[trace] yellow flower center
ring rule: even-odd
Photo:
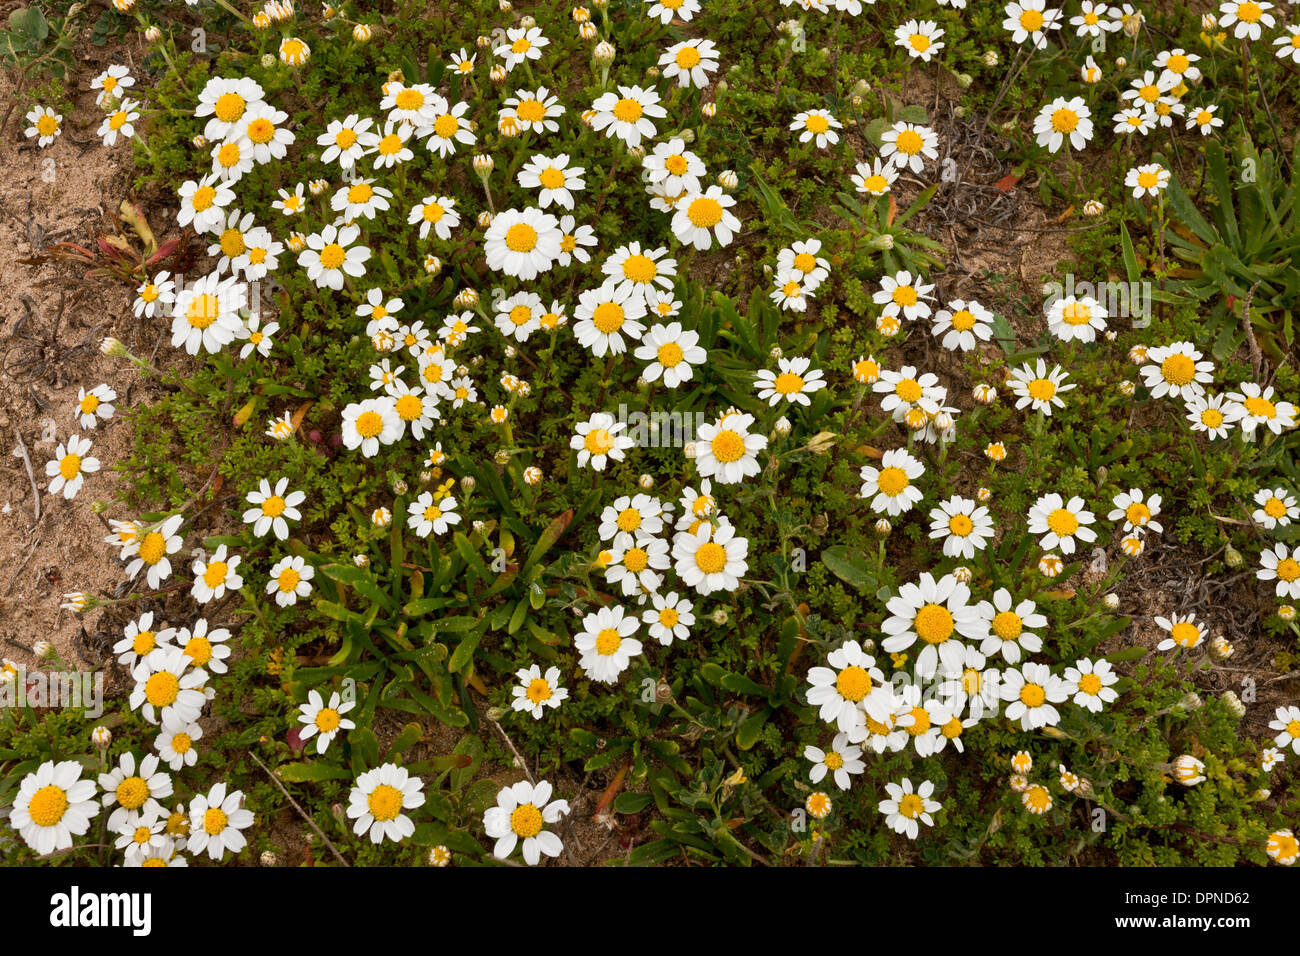
[[[435,120],[434,127],[435,135],[444,139],[448,139],[454,136],[459,130],[459,121],[457,117],[449,113],[440,116]]]
[[[541,678],[537,678],[530,681],[526,689],[526,696],[528,700],[535,704],[544,702],[550,699],[553,695],[552,689],[547,681]]]
[[[122,126],[126,123],[127,117],[127,113],[120,110],[113,113],[109,119],[109,125],[111,130],[120,130]]]
[[[895,387],[895,394],[903,401],[909,403],[914,403],[920,399],[923,395],[923,387],[914,379],[901,379]]]
[[[530,251],[536,246],[538,239],[536,230],[525,223],[516,223],[508,229],[505,238],[506,245],[510,250],[521,253]]]
[[[241,95],[233,92],[227,92],[219,97],[215,104],[215,114],[220,121],[227,123],[233,123],[241,117],[247,104]]]
[[[544,121],[546,112],[544,104],[535,99],[523,99],[514,110],[519,120],[530,123],[540,123]]]
[[[821,134],[826,132],[829,128],[829,122],[826,117],[820,114],[810,114],[805,121],[805,126],[806,130],[814,134]]]
[[[615,440],[608,430],[601,428],[595,428],[588,432],[585,438],[585,449],[593,455],[603,455],[610,451],[615,445]]]
[[[225,581],[228,571],[228,563],[219,561],[213,561],[207,567],[202,576],[204,581],[209,588],[214,588]]]
[[[138,553],[140,557],[146,564],[154,565],[165,556],[166,540],[160,532],[155,531],[147,534],[141,542]]]
[[[346,251],[339,243],[330,243],[325,246],[320,253],[319,257],[322,267],[326,269],[333,270],[337,269],[343,265],[346,259]]]
[[[640,103],[634,99],[624,97],[618,100],[612,111],[615,117],[623,123],[634,123],[640,119],[643,113],[643,109]]]
[[[373,438],[381,433],[383,426],[383,420],[381,415],[374,411],[367,411],[360,414],[356,419],[355,426],[359,434],[364,438]]]
[[[915,707],[909,712],[913,719],[911,725],[906,728],[909,734],[913,736],[920,736],[926,733],[930,729],[931,723],[930,717],[927,711],[922,707]]]
[[[1300,563],[1292,558],[1286,558],[1279,561],[1276,570],[1279,579],[1288,583],[1296,581],[1300,576]]]
[[[1056,395],[1056,386],[1051,380],[1044,378],[1038,378],[1029,382],[1026,387],[1026,391],[1032,399],[1045,402],[1050,400]]]
[[[204,185],[195,190],[191,197],[191,203],[193,208],[197,211],[205,211],[213,205],[216,197],[216,191],[213,187]]]
[[[155,632],[149,631],[140,631],[134,638],[132,644],[132,649],[135,654],[143,656],[151,652],[156,647],[156,637]]]
[[[256,144],[265,144],[273,139],[275,132],[275,127],[270,121],[264,118],[258,118],[249,123],[247,130],[247,134],[250,140]]]
[[[723,210],[721,203],[714,199],[706,197],[700,197],[693,200],[687,208],[687,216],[689,221],[698,228],[707,229],[717,225],[721,221]]]
[[[511,47],[512,52],[516,54],[525,54],[532,46],[531,42],[526,38],[521,37],[520,39],[514,41]]]
[[[728,463],[741,459],[745,453],[745,441],[738,433],[732,430],[725,430],[719,432],[713,439],[711,443],[711,449],[714,456],[719,462]]]
[[[1285,503],[1277,497],[1270,497],[1264,505],[1263,509],[1266,515],[1275,519],[1281,518],[1286,515],[1287,511]]]
[[[861,701],[872,690],[873,682],[868,671],[861,666],[849,665],[840,671],[836,679],[836,690],[845,699],[854,703]]]
[[[330,708],[322,708],[318,712],[313,722],[320,733],[325,734],[336,730],[340,726],[341,716],[337,710]]]
[[[39,789],[32,797],[28,806],[28,814],[36,825],[50,828],[60,822],[68,808],[69,804],[65,791],[52,784]]]
[[[1141,171],[1137,178],[1137,184],[1144,189],[1150,189],[1155,187],[1159,183],[1159,178],[1157,173],[1150,171]]]
[[[949,639],[954,631],[954,619],[949,610],[941,604],[928,603],[919,610],[914,621],[914,627],[918,636],[928,644],[939,644]]]
[[[881,470],[877,479],[878,490],[889,497],[897,497],[908,487],[910,482],[906,473],[902,468],[891,466]]]
[[[115,793],[118,803],[127,810],[139,809],[145,802],[149,795],[148,787],[144,779],[138,776],[126,777],[117,787]]]
[[[59,461],[59,473],[66,481],[70,481],[78,475],[80,471],[82,460],[80,456],[73,454],[67,454]]]
[[[1046,699],[1045,689],[1040,685],[1033,683],[1027,683],[1023,685],[1019,695],[1020,700],[1027,706],[1031,708],[1036,708],[1042,705]]]
[[[347,128],[343,128],[336,133],[334,141],[336,146],[343,150],[351,148],[357,141],[357,134],[353,129]],[[402,94],[399,94],[398,99],[400,103]]]
[[[660,346],[657,351],[657,358],[660,364],[666,368],[673,368],[680,364],[684,359],[684,353],[681,347],[677,343],[669,342]]]
[[[659,613],[658,619],[660,624],[666,628],[673,628],[677,626],[679,622],[679,613],[673,608],[664,608]]]
[[[1074,110],[1062,107],[1053,112],[1051,119],[1052,130],[1059,133],[1069,133],[1074,131],[1079,123],[1079,116]]]
[[[625,311],[622,306],[612,302],[600,303],[594,310],[592,320],[597,329],[607,335],[618,331],[625,322]]]
[[[146,680],[145,694],[147,702],[156,707],[166,707],[175,702],[178,697],[180,688],[179,681],[175,675],[165,671],[153,674]]]
[[[800,393],[805,384],[805,380],[798,375],[792,372],[785,372],[775,378],[773,385],[774,389],[778,394],[787,395]]]
[[[642,518],[639,510],[629,507],[621,511],[618,516],[616,523],[618,528],[622,531],[630,533],[638,529],[642,523]]]
[[[664,164],[665,168],[671,175],[680,177],[688,171],[689,167],[688,161],[682,154],[677,154],[669,156],[665,159]]]
[[[974,314],[969,310],[963,309],[953,314],[951,321],[953,328],[959,331],[970,331],[975,325],[977,320]]]
[[[285,593],[290,593],[296,591],[301,579],[301,577],[297,570],[292,567],[286,567],[279,574],[277,580],[277,586],[280,592]]]
[[[1252,416],[1267,419],[1272,419],[1276,413],[1276,409],[1274,403],[1261,397],[1255,396],[1251,396],[1246,398],[1243,404],[1248,413]]]
[[[1196,646],[1200,642],[1201,632],[1198,626],[1188,621],[1183,621],[1173,625],[1170,632],[1172,638],[1177,645],[1189,648]]]
[[[1260,5],[1250,0],[1246,0],[1238,5],[1236,13],[1239,20],[1247,23],[1254,24],[1260,20],[1263,12]]]
[[[707,542],[700,546],[696,553],[696,563],[698,568],[706,574],[717,574],[724,570],[727,559],[725,547],[714,542]]]
[[[513,832],[518,836],[525,839],[532,838],[542,831],[543,819],[541,811],[532,804],[522,804],[513,811],[510,816],[510,825]]]
[[[1044,16],[1042,12],[1037,10],[1024,10],[1019,17],[1019,23],[1024,30],[1031,33],[1040,31],[1044,24]]]
[[[908,129],[899,133],[895,141],[896,146],[899,152],[910,156],[921,152],[924,144],[921,134],[914,130]]]
[[[610,656],[617,652],[622,642],[618,630],[614,628],[601,629],[596,638],[595,645],[596,652],[602,656]]]
[[[644,570],[648,565],[649,557],[647,552],[643,548],[635,547],[628,550],[624,556],[624,564],[626,568],[634,573],[639,573]]]
[[[236,166],[240,161],[241,155],[241,151],[238,143],[227,143],[220,147],[217,156],[217,160],[220,165],[227,169]]]
[[[972,520],[966,514],[959,514],[951,517],[949,521],[949,532],[953,535],[960,537],[964,537],[970,534],[974,527]]]
[[[1090,307],[1080,302],[1073,302],[1065,305],[1062,310],[1062,321],[1068,325],[1077,326],[1089,324],[1092,318]]]
[[[388,821],[396,818],[400,812],[402,806],[403,798],[402,792],[389,784],[379,784],[368,797],[368,808],[372,816],[379,821]]]
[[[1140,502],[1133,502],[1125,511],[1126,520],[1131,524],[1135,526],[1143,526],[1147,524],[1151,518],[1151,513],[1149,508],[1144,504]]]
[[[1193,380],[1195,373],[1195,364],[1191,358],[1182,354],[1174,354],[1165,359],[1161,366],[1161,373],[1166,382],[1178,386],[1186,385]]]
[[[1064,507],[1053,510],[1048,516],[1047,521],[1048,526],[1052,532],[1061,537],[1066,537],[1074,534],[1079,529],[1079,522],[1076,516]]]
[[[991,623],[991,628],[998,637],[1005,641],[1018,639],[1023,630],[1023,621],[1018,615],[1010,611],[1006,611],[996,614]]]
[[[911,35],[908,39],[908,43],[912,49],[919,53],[923,53],[929,49],[931,45],[931,40],[929,36],[919,33]]]
[[[906,307],[915,305],[918,299],[918,294],[914,287],[906,285],[901,285],[896,287],[892,294],[892,301],[901,307]]]
[[[1080,691],[1091,696],[1096,696],[1102,688],[1102,682],[1100,677],[1094,673],[1084,673],[1078,681],[1077,685]]]

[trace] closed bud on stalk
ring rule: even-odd
[[[985,66],[991,68],[996,67],[999,62],[999,56],[997,52],[992,50],[989,50],[984,53],[982,57],[982,61]]]
[[[91,731],[91,739],[94,746],[101,750],[105,750],[110,744],[112,740],[112,733],[105,725],[98,725]]]
[[[1115,63],[1116,67],[1121,70],[1127,67],[1128,62],[1126,58],[1122,56],[1116,58]]]
[[[1180,698],[1179,706],[1185,710],[1190,712],[1198,709],[1203,706],[1203,700],[1193,691],[1189,691]]]
[[[508,73],[504,66],[500,64],[496,64],[490,69],[489,78],[492,83],[499,85],[504,83],[508,77]]]
[[[1084,215],[1091,217],[1095,217],[1099,216],[1104,212],[1105,208],[1104,204],[1097,200],[1093,199],[1086,202],[1084,208]]]
[[[706,119],[713,119],[716,115],[716,104],[713,102],[708,102],[701,105],[701,115]]]
[[[1278,607],[1277,614],[1279,619],[1286,623],[1290,623],[1295,621],[1297,614],[1295,606],[1285,604]]]
[[[273,851],[267,850],[262,853],[259,858],[260,864],[264,867],[275,867],[278,863],[277,855]]]
[[[714,624],[720,626],[727,624],[729,617],[726,607],[719,607],[712,612],[711,619]]]
[[[511,457],[509,451],[505,449],[501,449],[494,453],[494,461],[501,466],[507,465]]]
[[[368,556],[361,553],[353,555],[353,562],[356,567],[362,569],[366,568],[370,565],[370,560]]]
[[[1103,603],[1108,610],[1116,610],[1120,604],[1118,594],[1110,593],[1104,596]]]
[[[536,21],[534,17],[530,15],[526,15],[520,19],[520,26],[526,30],[531,29],[536,26]]]
[[[46,640],[41,640],[34,643],[32,647],[32,653],[39,659],[44,660],[53,656],[54,648],[50,642]]]
[[[646,71],[646,76],[650,79],[657,79],[661,76],[661,72],[658,66],[649,66]]]
[[[716,180],[719,186],[728,191],[734,190],[738,185],[738,178],[736,174],[733,170],[728,169],[719,173]]]
[[[1243,562],[1243,558],[1240,552],[1228,544],[1224,558],[1226,566],[1234,568],[1241,566]]]
[[[971,568],[961,565],[954,568],[952,572],[953,576],[959,583],[968,584],[972,578],[972,573]]]
[[[603,67],[612,64],[616,55],[616,49],[613,44],[608,41],[602,41],[594,47],[592,55],[594,62],[598,65]]]
[[[156,43],[160,41],[162,37],[162,31],[157,25],[150,25],[145,31],[145,37],[148,42],[152,43]]]
[[[1222,635],[1218,635],[1211,640],[1209,649],[1211,656],[1217,660],[1226,660],[1231,657],[1235,650],[1234,646]]]
[[[648,474],[641,474],[638,479],[638,486],[643,490],[651,490],[654,486],[654,477]]]
[[[778,419],[774,425],[774,430],[777,435],[783,437],[787,436],[791,433],[792,427],[790,421],[785,416]]]
[[[490,211],[484,210],[477,216],[477,223],[479,228],[486,229],[490,227],[494,217]]]
[[[957,75],[957,81],[959,86],[963,89],[967,89],[972,85],[973,79],[970,74],[962,73]]]
[[[875,522],[874,529],[877,535],[881,537],[886,537],[892,532],[892,526],[888,519],[881,517]]]
[[[1246,710],[1245,705],[1234,691],[1228,690],[1223,693],[1220,699],[1228,710],[1238,719],[1244,717]]]
[[[466,475],[459,480],[459,484],[462,489],[466,491],[472,491],[476,484],[475,478],[471,475]]]
[[[589,41],[596,39],[598,35],[598,31],[594,23],[589,21],[585,21],[579,24],[578,30],[580,38],[584,40]]]

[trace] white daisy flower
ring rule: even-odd
[[[755,455],[768,446],[767,437],[748,431],[754,424],[753,416],[736,412],[724,414],[718,422],[705,424],[698,428],[694,462],[700,478],[713,478],[720,484],[734,484],[759,474],[760,469]]]
[[[299,556],[286,556],[272,566],[269,573],[269,580],[266,587],[266,593],[274,594],[277,605],[281,607],[291,606],[296,603],[299,597],[307,597],[312,591],[311,581],[316,569]]]
[[[1022,651],[1032,655],[1041,651],[1043,645],[1041,637],[1031,629],[1040,629],[1048,626],[1048,619],[1038,612],[1034,601],[1025,599],[1016,604],[1011,594],[1006,588],[998,588],[994,593],[992,602],[982,600],[976,608],[981,617],[986,621],[988,632],[979,649],[983,655],[992,656],[1000,653],[1009,664],[1018,664]]]
[[[1076,551],[1076,537],[1080,542],[1089,543],[1096,541],[1096,533],[1089,526],[1095,522],[1095,514],[1085,509],[1085,500],[1077,495],[1065,502],[1060,494],[1050,493],[1039,497],[1027,516],[1027,531],[1033,535],[1041,535],[1040,544],[1045,552],[1058,548],[1068,556]]]
[[[289,481],[288,477],[280,477],[273,490],[267,478],[260,479],[259,488],[247,494],[246,501],[254,507],[243,512],[243,521],[253,525],[253,536],[263,537],[271,530],[278,540],[287,540],[289,532],[287,521],[301,521],[301,513],[297,507],[305,501],[306,494],[300,490],[286,493]]]
[[[46,476],[52,478],[47,490],[52,494],[61,494],[65,499],[70,500],[76,496],[84,483],[85,475],[97,472],[101,467],[98,459],[89,455],[92,448],[91,440],[77,435],[70,436],[65,444],[60,442],[56,448],[55,458],[46,464]]]
[[[690,635],[690,628],[696,622],[692,603],[684,597],[679,598],[677,592],[673,591],[665,595],[655,593],[650,595],[650,600],[653,606],[642,613],[642,622],[647,625],[650,637],[656,639],[661,645],[668,646],[675,640],[686,640]]]
[[[558,667],[549,667],[543,677],[539,664],[534,664],[529,667],[517,671],[515,675],[519,683],[512,687],[512,709],[517,712],[528,712],[535,719],[541,719],[547,707],[554,709],[559,707],[568,696],[567,689],[558,685],[562,675]]]
[[[881,643],[882,649],[891,654],[905,651],[919,640],[924,646],[916,658],[916,673],[925,680],[933,677],[941,664],[948,672],[961,669],[965,647],[960,639],[983,640],[988,636],[988,626],[977,606],[969,605],[970,589],[950,573],[936,580],[931,573],[923,572],[917,582],[902,584],[898,594],[885,604],[889,615],[880,627],[887,636]]]
[[[922,500],[923,494],[914,482],[924,474],[924,465],[903,449],[891,449],[882,455],[879,468],[872,466],[862,466],[859,473],[863,483],[857,495],[862,498],[871,498],[871,506],[873,511],[894,517],[908,511]]]
[[[546,780],[534,785],[526,781],[520,781],[512,786],[503,788],[497,795],[497,805],[486,810],[484,814],[484,826],[487,836],[495,840],[493,855],[500,860],[508,858],[521,840],[524,860],[529,865],[537,865],[542,855],[554,858],[559,856],[563,848],[560,837],[543,827],[547,824],[555,824],[571,810],[566,800],[551,801],[552,787]]]
[[[313,689],[309,691],[307,702],[299,705],[298,722],[303,725],[298,737],[305,741],[316,735],[315,753],[324,754],[331,743],[340,732],[355,729],[355,723],[343,716],[355,708],[355,701],[351,700],[344,701],[337,691],[332,692],[327,704],[319,691]]]
[[[579,663],[588,679],[612,685],[629,665],[631,658],[642,654],[642,643],[631,636],[639,627],[638,618],[626,615],[622,606],[614,605],[586,615],[583,620],[583,632],[574,636],[574,647],[581,654]]]
[[[253,813],[244,807],[244,794],[239,790],[227,790],[227,783],[219,782],[211,787],[207,794],[197,794],[189,804],[190,828],[187,849],[190,853],[199,854],[206,850],[210,859],[216,861],[222,860],[227,853],[239,854],[248,843],[241,831],[253,825],[255,818]]]

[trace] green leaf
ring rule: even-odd
[[[639,812],[649,805],[652,799],[652,795],[648,793],[623,793],[614,799],[612,807],[616,812],[626,814],[634,814]]]
[[[749,750],[757,741],[766,722],[773,712],[772,708],[766,707],[749,716],[738,728],[736,734],[736,744],[742,750]]]
[[[837,545],[824,549],[821,553],[821,559],[828,569],[839,578],[863,593],[870,593],[876,589],[878,582],[863,558],[858,557],[845,546]]]
[[[353,779],[353,774],[349,769],[336,764],[327,763],[320,761],[298,762],[284,764],[276,768],[275,773],[280,780],[287,783],[301,783],[340,779]]]
[[[417,722],[412,722],[405,725],[393,742],[388,755],[390,760],[400,755],[420,740],[423,735],[423,728]]]

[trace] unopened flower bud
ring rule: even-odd
[[[874,527],[876,534],[881,537],[886,537],[892,532],[892,526],[888,519],[883,517],[876,520]]]
[[[91,737],[92,743],[101,750],[107,749],[112,740],[112,733],[105,725],[98,725],[92,730]]]
[[[783,437],[787,436],[791,433],[792,427],[791,422],[783,416],[774,423],[774,430],[777,435]]]

